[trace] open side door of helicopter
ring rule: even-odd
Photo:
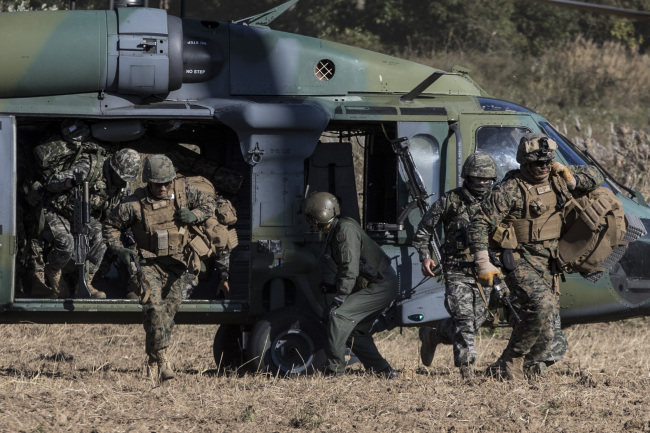
[[[16,151],[16,125],[14,116],[0,116],[0,152],[3,156],[0,160],[0,184],[4,190],[0,196],[0,305],[8,304],[13,300],[14,292],[14,283],[15,261],[17,246],[17,228],[14,210],[16,206],[16,161],[15,157]]]

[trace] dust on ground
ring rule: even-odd
[[[450,346],[440,347],[430,369],[420,365],[417,329],[394,330],[377,336],[378,348],[402,375],[391,381],[366,375],[357,363],[343,379],[327,380],[320,375],[292,378],[283,378],[241,371],[218,372],[212,356],[212,342],[217,326],[178,325],[170,352],[178,377],[160,386],[144,377],[143,329],[138,325],[1,325],[3,338],[0,353],[0,430],[15,432],[279,432],[317,431],[332,432],[540,432],[650,432],[650,356],[648,331],[650,319],[642,318],[605,324],[576,325],[565,331],[571,347],[564,360],[551,368],[549,377],[524,383],[501,383],[485,377],[482,371],[499,356],[510,332],[506,329],[483,330],[477,342],[479,357],[474,367],[476,378],[466,383],[453,366]]]

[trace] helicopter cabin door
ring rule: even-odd
[[[0,152],[3,156],[0,160],[0,184],[2,188],[0,195],[0,305],[5,305],[13,301],[13,295],[16,249],[16,180],[16,121],[14,116],[0,116]]]

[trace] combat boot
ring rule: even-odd
[[[524,366],[524,370],[526,377],[530,379],[533,378],[542,378],[546,376],[548,372],[548,367],[546,363],[542,361],[543,362],[535,362]]]
[[[156,355],[158,363],[158,367],[161,381],[166,381],[174,378],[175,376],[173,371],[167,358],[166,349],[162,349],[158,351]]]
[[[40,297],[54,299],[58,299],[58,294],[54,293],[52,289],[46,284],[45,275],[44,271],[36,271],[31,277],[31,296],[39,298]]]
[[[63,277],[61,269],[56,270],[51,267],[49,263],[45,265],[44,272],[48,279],[50,283],[53,294],[53,299],[61,298],[65,298],[70,296],[70,290],[68,286]]]
[[[468,380],[472,379],[473,377],[473,372],[470,364],[462,364],[459,368],[460,373],[463,379]]]
[[[421,327],[419,330],[419,337],[422,343],[420,351],[421,359],[422,363],[427,367],[431,365],[435,354],[436,348],[440,341],[437,336],[437,332],[433,328],[427,327]]]
[[[91,282],[92,282],[94,275],[95,274],[90,274],[88,278],[87,285],[88,288],[91,295],[91,298],[96,299],[104,299],[107,297],[106,296],[105,292],[98,290],[93,286]]]
[[[502,360],[503,368],[503,376],[502,380],[512,380],[521,381],[525,380],[524,372],[523,368],[524,360],[524,356],[513,357],[511,352],[509,350],[505,355]]]
[[[146,371],[146,376],[150,379],[157,381],[159,377],[159,368],[157,360],[154,356],[150,355],[149,355],[147,360]]]

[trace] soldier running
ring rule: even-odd
[[[176,173],[171,160],[163,155],[152,155],[145,159],[142,177],[147,186],[138,189],[113,210],[104,225],[104,234],[109,246],[123,264],[130,268],[133,261],[138,260],[141,265],[140,301],[143,306],[143,323],[146,335],[147,371],[150,378],[164,381],[175,377],[166,353],[174,326],[174,317],[181,303],[183,286],[187,275],[187,250],[189,238],[188,226],[200,224],[215,214],[215,201],[188,182],[183,191],[177,190],[175,183]],[[120,238],[121,231],[132,228],[138,250],[123,247]],[[186,207],[178,206],[181,194]]]
[[[488,317],[488,307],[493,287],[477,285],[470,255],[467,230],[472,216],[479,207],[479,203],[489,195],[493,184],[497,179],[497,170],[495,162],[488,154],[476,153],[469,156],[464,163],[461,174],[464,181],[462,186],[447,192],[428,209],[419,224],[414,238],[413,245],[419,253],[422,275],[431,277],[435,276],[435,268],[439,265],[432,259],[429,247],[435,228],[438,224],[443,224],[445,235],[445,241],[442,247],[444,256],[445,294],[445,307],[451,317],[438,324],[435,329],[428,327],[421,327],[419,333],[422,342],[421,351],[421,360],[426,367],[431,365],[438,344],[453,344],[454,365],[458,367],[463,378],[470,378],[472,374],[471,367],[477,356],[474,342],[476,333]]]
[[[470,247],[473,253],[478,282],[491,287],[499,271],[490,261],[487,249],[490,237],[502,247],[502,262],[507,273],[506,282],[514,298],[514,304],[522,322],[514,325],[510,341],[498,361],[488,371],[498,378],[505,380],[524,379],[524,358],[541,359],[553,349],[555,331],[559,326],[559,270],[556,263],[558,243],[563,226],[563,211],[567,202],[598,187],[604,180],[602,175],[596,168],[589,166],[565,166],[554,160],[557,144],[545,135],[531,133],[523,136],[519,144],[516,157],[521,169],[509,171],[484,202],[473,219],[469,229]]]

